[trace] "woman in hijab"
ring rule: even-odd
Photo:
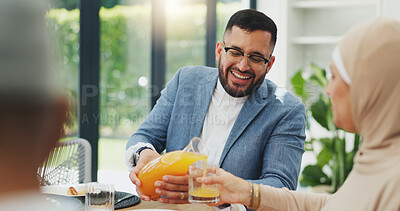
[[[331,195],[325,194],[304,193],[292,191],[285,188],[278,188],[250,183],[220,169],[216,169],[217,176],[205,177],[198,179],[207,184],[215,183],[220,184],[220,200],[225,203],[241,203],[253,209],[266,210],[400,210],[400,66],[400,22],[381,18],[358,25],[350,30],[343,38],[334,52],[330,63],[332,78],[326,88],[326,93],[331,99],[335,125],[350,132],[358,132],[364,139],[355,158],[353,168],[344,184],[336,193]]]

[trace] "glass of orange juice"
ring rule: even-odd
[[[182,150],[169,152],[151,161],[144,166],[139,173],[138,176],[142,184],[139,188],[142,193],[147,196],[153,198],[160,197],[155,191],[156,187],[153,185],[157,181],[161,181],[163,176],[166,175],[182,176],[187,174],[189,169],[189,165],[199,160],[204,160],[206,163],[208,151],[203,141],[199,137],[194,137],[189,143],[187,147]]]
[[[219,184],[214,184],[208,185],[195,181],[199,177],[209,176],[214,175],[206,170],[210,167],[215,167],[217,166],[207,165],[206,160],[200,160],[195,162],[189,166],[189,202],[192,203],[211,204],[218,203],[219,199]]]

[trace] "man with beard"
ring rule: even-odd
[[[208,162],[218,165],[227,171],[246,180],[278,187],[286,187],[292,190],[296,188],[304,148],[306,116],[304,106],[300,100],[285,90],[278,87],[265,77],[276,59],[272,54],[276,41],[277,30],[274,22],[264,14],[255,10],[247,9],[236,12],[230,19],[225,30],[223,41],[216,43],[216,57],[219,69],[199,66],[184,67],[177,71],[173,79],[168,83],[156,105],[147,118],[131,137],[127,145],[126,156],[127,165],[131,168],[130,179],[137,186],[141,185],[137,175],[146,163],[158,157],[164,150],[169,151],[182,150],[189,142],[191,138],[197,136],[203,139],[208,149]],[[157,200],[166,203],[187,203],[188,176],[163,176],[163,181],[156,181],[157,193],[163,196]],[[151,199],[144,195],[137,189],[139,196],[146,201]]]

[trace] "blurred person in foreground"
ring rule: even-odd
[[[199,66],[190,66],[181,68],[163,91],[159,100],[147,118],[131,137],[127,144],[126,157],[127,165],[131,168],[130,179],[137,186],[142,185],[137,175],[144,165],[156,158],[164,151],[168,152],[183,149],[195,135],[204,140],[208,150],[208,162],[219,166],[229,172],[244,179],[277,187],[286,187],[292,190],[296,188],[299,174],[302,155],[304,151],[305,129],[305,111],[304,104],[296,97],[285,89],[279,87],[265,77],[275,61],[273,53],[277,38],[277,28],[273,20],[261,12],[250,9],[244,9],[233,14],[227,24],[222,41],[217,43],[215,51],[218,68]],[[156,192],[163,196],[157,200],[166,203],[188,203],[188,176],[179,176],[165,175],[162,181],[155,182],[157,188]],[[150,196],[145,196],[138,190],[139,196],[145,200],[150,200]]]
[[[255,209],[264,210],[369,210],[400,210],[400,126],[399,121],[400,113],[400,22],[386,19],[376,19],[353,27],[343,38],[333,53],[330,65],[332,77],[326,88],[326,93],[331,99],[335,126],[351,132],[357,132],[363,137],[363,141],[354,160],[354,165],[352,170],[342,187],[333,195],[295,192],[287,189],[253,184],[236,177],[219,168],[215,170],[218,176],[198,178],[205,184],[217,183],[221,185],[220,193],[222,201],[228,203],[241,203]]]
[[[17,210],[32,210],[36,211],[51,210],[71,210],[66,207],[59,207],[55,204],[50,203],[45,196],[40,194],[37,172],[38,167],[42,165],[51,150],[63,134],[63,124],[66,119],[67,101],[58,94],[51,80],[50,59],[45,17],[45,4],[37,0],[30,1],[22,0],[1,0],[0,5],[0,173],[0,210],[12,211]]]

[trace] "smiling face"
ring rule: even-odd
[[[231,30],[227,31],[224,37],[225,47],[232,47],[248,55],[256,55],[261,56],[270,60],[262,70],[253,70],[249,65],[247,56],[244,56],[242,60],[238,63],[227,61],[227,52],[225,52],[223,43],[221,42],[217,43],[216,50],[216,60],[220,63],[218,64],[219,74],[219,78],[223,87],[228,94],[234,97],[241,97],[246,96],[257,90],[262,83],[266,75],[272,66],[275,60],[273,55],[270,59],[273,49],[271,42],[271,35],[268,31],[257,30],[249,32],[234,25]]]
[[[333,113],[333,120],[336,126],[350,132],[356,132],[355,126],[353,121],[350,103],[350,87],[342,78],[333,62],[331,60],[330,66],[332,77],[327,86],[325,90],[328,96],[330,97],[332,105],[331,109]]]

